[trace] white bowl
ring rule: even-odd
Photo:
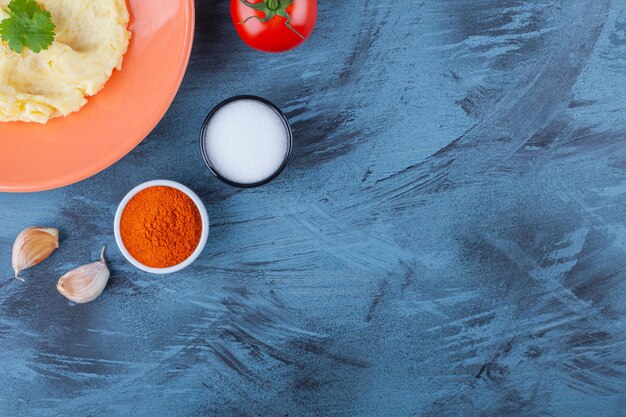
[[[166,180],[153,180],[141,184],[131,190],[122,200],[119,205],[115,216],[114,227],[115,240],[120,251],[129,262],[139,269],[146,272],[156,274],[167,274],[177,272],[187,267],[197,259],[205,247],[208,238],[209,228],[209,217],[205,206],[197,194],[187,187],[177,182]],[[165,268],[155,268],[144,265],[132,257],[124,245],[121,237],[120,228],[120,223],[122,214],[127,204],[136,194],[145,189],[154,186],[165,186],[174,188],[181,191],[191,198],[200,212],[202,224],[202,231],[200,240],[197,247],[190,257],[181,263],[177,265]]]

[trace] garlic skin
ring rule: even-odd
[[[59,231],[55,228],[49,228],[34,226],[23,231],[19,234],[14,243],[12,255],[12,265],[15,272],[15,278],[25,281],[18,275],[24,270],[34,266],[40,263],[49,257],[59,246]]]
[[[81,266],[67,273],[58,280],[57,289],[63,296],[76,303],[83,304],[93,301],[102,293],[106,286],[110,277],[110,272],[105,261],[104,254],[106,247],[103,247],[101,254],[100,260],[97,262]]]

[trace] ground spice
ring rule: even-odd
[[[197,247],[201,238],[202,224],[200,213],[194,202],[183,192],[174,188],[165,186],[154,186],[141,191],[134,196],[128,203],[121,216],[120,231],[124,245],[133,258],[144,265],[155,268],[164,268],[177,265],[190,257]]]

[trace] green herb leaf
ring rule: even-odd
[[[47,11],[34,0],[11,0],[5,12],[10,16],[0,22],[0,37],[8,43],[10,49],[21,54],[26,47],[37,53],[48,48],[54,40],[55,36],[55,26],[52,21],[50,13]]]

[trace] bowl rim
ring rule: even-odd
[[[289,121],[281,109],[270,101],[262,97],[246,94],[248,95],[236,95],[220,102],[209,112],[204,121],[200,133],[200,149],[203,160],[210,172],[217,178],[228,185],[238,188],[255,188],[267,184],[272,181],[280,175],[287,165],[291,157],[293,150],[293,132]],[[235,101],[241,100],[252,100],[260,102],[273,109],[280,117],[283,121],[288,134],[288,148],[284,160],[277,170],[271,175],[265,179],[254,183],[239,183],[228,179],[223,176],[212,166],[205,143],[204,138],[207,129],[211,119],[221,108]]]
[[[204,249],[208,239],[210,224],[208,213],[205,205],[196,193],[186,186],[177,182],[169,180],[158,179],[145,182],[138,185],[128,192],[122,199],[117,208],[114,220],[114,230],[115,240],[118,248],[127,261],[137,268],[148,273],[161,275],[168,274],[180,271],[192,264],[200,255]],[[121,237],[120,224],[122,214],[128,203],[136,194],[143,190],[155,186],[164,186],[174,188],[186,194],[194,203],[200,212],[202,224],[201,238],[195,250],[189,257],[179,264],[165,268],[157,268],[146,266],[135,259],[128,251],[125,247]]]

